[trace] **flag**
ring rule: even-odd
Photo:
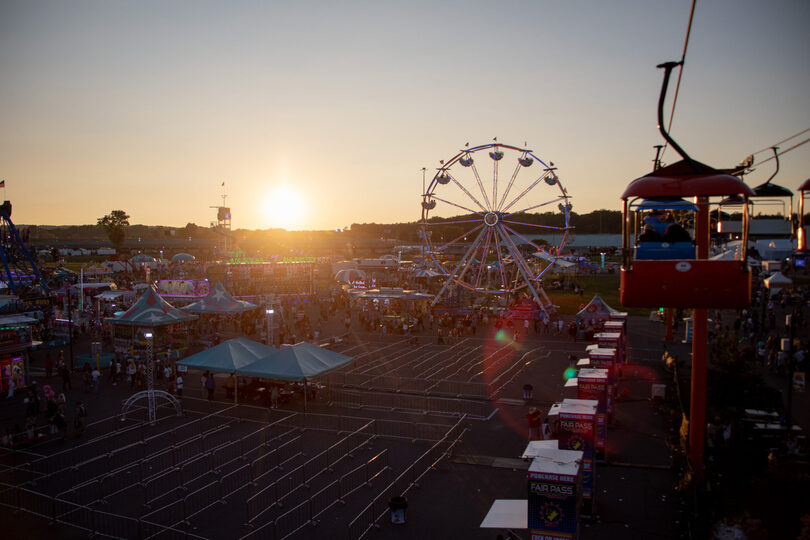
[[[1,181],[0,182],[0,188],[4,188],[5,186],[5,181],[3,180]]]
[[[224,187],[225,183],[226,182],[222,182],[221,186]]]

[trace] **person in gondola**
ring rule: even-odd
[[[644,231],[639,237],[639,242],[664,242],[664,237],[654,229],[653,225],[647,223],[644,227]]]
[[[688,232],[678,223],[672,223],[667,226],[664,235],[664,241],[669,243],[684,242],[692,242],[692,239]]]

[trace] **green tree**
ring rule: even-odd
[[[130,216],[126,214],[123,210],[113,210],[111,213],[102,217],[97,219],[97,225],[102,227],[105,231],[111,243],[119,250],[123,244],[126,236],[125,228],[130,225],[129,220]]]

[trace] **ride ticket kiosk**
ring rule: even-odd
[[[535,456],[528,470],[528,518],[527,523],[531,540],[569,540],[578,537],[579,514],[582,501],[582,466],[584,453],[580,451],[566,450],[551,448],[537,448],[534,452]]]
[[[596,400],[565,399],[560,405],[559,412],[559,430],[558,434],[559,448],[563,450],[583,451],[581,473],[582,471],[582,517],[592,517],[594,510],[595,471],[594,467],[595,445],[595,427],[598,404]]]
[[[623,339],[622,338],[622,333],[618,332],[599,332],[594,335],[594,339],[597,340],[598,348],[615,348],[617,352],[616,362],[620,364],[624,363],[625,352]]]
[[[598,462],[604,462],[605,458],[607,423],[607,392],[608,371],[603,369],[585,368],[581,368],[578,373],[577,398],[584,400],[596,400],[598,404],[596,413],[595,436],[595,460]]]
[[[608,386],[607,405],[607,421],[611,423],[614,410],[614,401],[616,393],[617,379],[616,367],[615,362],[617,353],[617,349],[599,348],[588,350],[588,354],[591,364],[591,368],[608,370]]]

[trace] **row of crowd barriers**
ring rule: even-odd
[[[178,426],[175,425],[174,416],[161,417],[153,427],[146,421],[129,421],[123,422],[116,416],[91,424],[85,432],[87,442],[49,455],[30,460],[30,471],[37,476],[48,476],[69,468],[75,468],[90,461],[112,455],[124,448],[140,443],[152,448],[156,445],[173,446],[196,436],[201,436],[221,427],[221,419],[223,411],[218,411]],[[104,434],[95,437],[91,434],[100,431]],[[130,452],[139,452],[130,448]],[[162,426],[167,427],[161,431]]]
[[[173,416],[158,420],[158,426],[130,425],[124,427],[117,425],[119,429],[83,445],[45,457],[33,455],[25,456],[31,460],[18,468],[24,478],[20,483],[31,481],[34,486],[40,484],[45,492],[50,485],[75,486],[81,483],[81,479],[98,478],[102,485],[116,486],[116,471],[124,471],[125,481],[135,480],[141,482],[170,468],[180,467],[185,461],[199,453],[209,453],[214,469],[238,455],[247,455],[250,450],[275,439],[273,430],[282,428],[309,429],[336,432],[352,432],[371,420],[354,416],[337,415],[289,413],[248,406],[239,406],[240,416],[231,415],[237,407],[230,407],[179,427],[172,427]],[[377,436],[410,440],[436,441],[447,428],[440,424],[417,423],[392,420],[377,420],[374,427]],[[222,445],[224,441],[231,439],[231,427],[235,422],[246,421],[242,415],[258,414],[256,420],[262,427],[229,445]],[[194,436],[197,427],[218,426]],[[102,491],[105,498],[117,490],[105,487]],[[110,451],[106,451],[115,441],[125,444]],[[168,419],[170,425],[159,428]],[[92,451],[92,457],[85,457]]]
[[[262,526],[245,535],[242,539],[265,538],[271,538],[277,540],[285,538],[308,526],[317,526],[324,513],[337,504],[345,504],[347,498],[357,491],[365,487],[372,488],[375,480],[389,474],[391,470],[388,464],[388,453],[387,449],[378,453],[322,488],[306,499]]]
[[[462,417],[444,436],[418,458],[405,470],[379,492],[376,497],[348,524],[348,540],[360,540],[372,530],[379,527],[378,522],[389,513],[388,501],[393,497],[405,496],[412,487],[419,487],[419,482],[426,473],[436,467],[441,460],[452,453],[453,449],[467,430],[466,423],[466,417]]]
[[[381,375],[396,372],[401,374],[405,373],[411,376],[419,370],[420,366],[427,366],[444,365],[454,360],[460,353],[460,348],[436,348],[432,346],[423,345],[418,347],[400,347],[393,351],[388,352],[386,347],[374,352],[361,354],[362,362],[358,365],[357,358],[350,367],[343,368],[347,372],[364,375]],[[383,354],[378,353],[382,350]]]
[[[367,408],[383,410],[417,412],[425,414],[432,414],[458,416],[466,415],[471,419],[487,419],[493,414],[494,410],[490,401],[439,397],[424,395],[387,392],[372,392],[331,389],[330,394],[330,404],[359,409]]]
[[[227,415],[234,408],[230,407],[218,413],[221,426],[144,456],[153,436],[118,449],[112,452],[39,478],[40,483],[58,476],[72,488],[55,496],[30,491],[21,485],[16,508],[34,509],[33,513],[51,516],[58,513],[59,522],[68,522],[75,517],[79,528],[94,531],[103,526],[91,523],[91,519],[110,521],[112,515],[89,507],[94,503],[105,503],[109,498],[126,490],[140,491],[140,500],[148,510],[167,493],[175,493],[178,488],[186,495],[139,518],[120,516],[128,525],[122,528],[148,536],[149,526],[159,531],[171,529],[247,486],[260,486],[271,470],[282,470],[288,462],[302,454],[300,435],[279,445],[280,435],[272,433],[283,428],[285,435],[306,429],[349,432],[347,436],[274,483],[264,495],[275,494],[275,504],[282,505],[285,499],[283,481],[289,486],[305,485],[312,479],[333,468],[338,462],[378,436],[404,439],[434,441],[441,439],[447,431],[448,425],[365,419],[349,416],[292,413],[276,418],[277,414],[263,409],[271,423],[235,441],[228,442],[232,423]],[[308,512],[310,521],[316,520],[324,504],[314,504],[327,493],[338,493],[341,498],[358,489],[359,478],[375,478],[387,471],[387,465],[372,470],[372,466],[383,462],[382,454],[353,471],[351,476],[344,475],[312,498]],[[69,504],[76,507],[70,514],[56,510],[38,511],[35,499],[49,500],[51,505]],[[211,471],[220,477],[189,493],[183,486]],[[273,450],[241,465],[256,448],[277,445]],[[289,515],[285,520],[276,520],[268,527],[281,531],[291,519]],[[76,480],[87,477],[96,479],[76,484]],[[235,470],[222,474],[226,466]],[[106,468],[107,474],[93,475]],[[102,525],[109,530],[113,525]]]
[[[331,388],[340,387],[348,389],[418,393],[431,396],[467,399],[495,399],[523,368],[527,359],[539,352],[538,348],[517,357],[510,346],[505,346],[480,359],[480,346],[460,353],[452,363],[443,367],[434,367],[433,371],[425,377],[404,377],[391,370],[383,374],[377,374],[353,370],[333,372],[319,380]]]
[[[204,539],[189,532],[141,519],[132,518],[99,510],[34,491],[23,487],[0,483],[0,506],[19,512],[25,512],[48,520],[51,525],[63,524],[87,532],[91,536],[139,540],[153,538],[157,536],[190,539]]]

